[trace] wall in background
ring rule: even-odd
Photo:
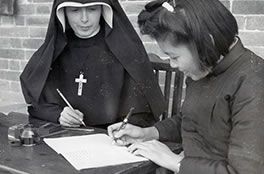
[[[0,15],[0,105],[24,102],[21,91],[19,80],[19,76],[27,62],[34,52],[43,42],[45,36],[52,4],[54,0],[16,0],[15,7],[15,14],[10,16],[6,15]],[[235,16],[238,22],[240,31],[240,36],[246,47],[248,47],[259,55],[264,57],[264,0],[221,0],[224,4]],[[137,19],[137,15],[148,1],[144,0],[119,0],[136,30],[139,31],[136,23]],[[162,55],[156,44],[149,37],[141,36],[147,51]]]

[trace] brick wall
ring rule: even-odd
[[[19,76],[28,60],[34,52],[41,44],[45,35],[49,18],[51,7],[53,0],[16,0],[15,11],[15,15],[11,16],[0,16],[0,105],[12,103],[19,103],[24,102],[21,92],[19,81]],[[224,5],[230,9],[237,19],[239,25],[241,38],[246,46],[256,52],[260,56],[264,57],[264,0],[223,0]],[[138,32],[137,24],[136,26],[137,15],[147,1],[145,0],[120,0],[122,5],[134,26]],[[148,37],[144,36],[142,38],[148,52],[153,52],[159,54],[161,54],[154,42]]]

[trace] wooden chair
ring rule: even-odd
[[[160,119],[162,120],[168,117],[178,114],[181,110],[183,85],[184,80],[184,76],[182,72],[181,72],[177,69],[171,67],[168,61],[161,60],[159,56],[155,54],[151,53],[149,54],[148,55],[150,60],[156,77],[159,82],[160,85],[163,92],[166,103],[166,110],[162,115]],[[172,143],[171,147],[170,147],[175,153],[179,153],[183,150],[181,144],[176,143]],[[174,173],[164,168],[161,167],[156,170],[155,174],[171,174]],[[163,85],[163,79],[160,77],[165,77],[164,86]]]
[[[166,102],[166,110],[162,115],[162,116],[161,120],[170,117],[179,113],[181,108],[182,98],[183,84],[184,78],[183,73],[178,70],[179,69],[173,68],[171,67],[168,61],[161,60],[159,56],[155,54],[151,53],[149,54],[148,54],[154,70],[155,75],[160,84],[161,83],[160,79],[161,73],[165,73],[165,79],[163,91],[165,100]],[[170,100],[172,103],[172,105],[170,108]],[[171,96],[171,91],[172,93],[172,97]],[[174,84],[171,83],[175,82],[174,83]],[[170,99],[172,98],[172,101]],[[162,84],[161,87],[162,89]]]

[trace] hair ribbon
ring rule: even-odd
[[[162,7],[166,8],[168,11],[173,12],[174,12],[174,10],[173,6],[168,3],[169,2],[164,2],[162,5]]]

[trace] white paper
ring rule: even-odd
[[[52,138],[45,138],[44,141],[47,144],[54,150],[58,153],[64,156],[66,160],[67,160],[78,170],[89,168],[94,168],[122,164],[135,162],[146,161],[147,159],[142,157],[136,156],[128,152],[126,147],[118,146],[112,143],[114,141],[110,137],[105,134],[95,134],[91,135],[75,136],[70,137]]]

